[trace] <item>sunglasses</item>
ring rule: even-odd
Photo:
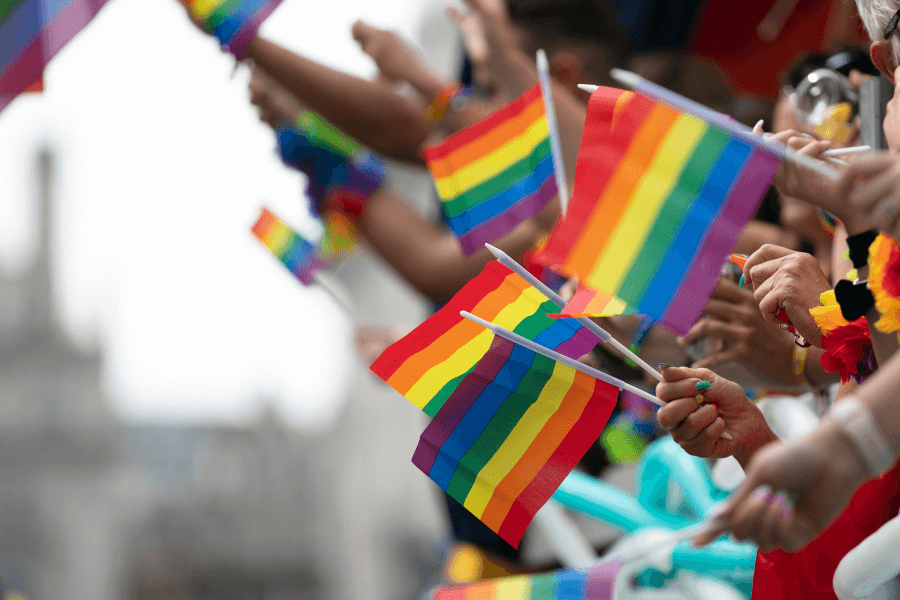
[[[900,10],[898,10],[892,17],[888,23],[884,31],[884,40],[888,40],[898,27],[898,22],[900,22]]]

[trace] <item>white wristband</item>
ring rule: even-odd
[[[869,409],[855,397],[848,397],[834,404],[830,412],[836,423],[841,429],[852,441],[869,466],[871,475],[879,475],[893,465],[896,457]]]

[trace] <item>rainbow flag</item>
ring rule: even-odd
[[[598,563],[589,570],[562,570],[546,574],[528,575],[491,579],[465,585],[439,588],[432,593],[431,600],[613,600],[616,580],[622,563],[618,561]]]
[[[285,163],[305,173],[308,178],[308,194],[312,202],[312,212],[321,216],[332,205],[346,208],[356,206],[361,208],[372,194],[382,186],[386,178],[385,166],[380,158],[364,149],[354,140],[344,134],[318,114],[310,111],[300,111],[295,125],[280,127],[277,131],[279,151]]]
[[[0,4],[0,110],[4,109],[16,97],[40,80],[44,69],[52,58],[76,35],[87,26],[108,0],[7,0]]]
[[[602,432],[616,404],[619,388],[495,335],[490,349],[444,403],[421,437],[412,462],[451,496],[515,548],[535,514],[547,501]]]
[[[558,307],[511,270],[493,260],[443,307],[409,334],[388,348],[371,366],[372,371],[432,418],[490,348],[493,335],[490,331],[460,316],[460,311],[466,311],[565,355],[577,359],[591,351],[600,340],[594,333],[572,319],[553,319],[548,316],[549,311],[557,312]]]
[[[326,212],[323,221],[323,234],[318,253],[324,257],[344,259],[353,257],[358,251],[358,236],[356,226],[345,214],[335,210]]]
[[[237,55],[242,57],[249,45],[255,38],[261,25],[284,0],[188,0],[190,10],[204,25],[206,29],[215,35],[223,46],[227,46]]]
[[[252,228],[252,232],[274,256],[279,259],[306,287],[315,283],[315,273],[323,268],[323,264],[318,259],[316,246],[303,238],[263,206],[260,217]]]
[[[550,134],[539,85],[535,85],[521,97],[471,127],[452,136],[439,145],[423,149],[442,202],[442,206],[448,225],[459,239],[464,253],[468,256],[482,249],[484,244],[495,241],[513,230],[520,223],[541,213],[545,206],[558,195],[552,155]]]
[[[691,115],[685,114],[637,94],[620,103],[622,92],[603,88],[591,98],[576,171],[575,191],[568,212],[554,231],[540,260],[576,277],[588,288],[599,291],[596,301],[582,299],[561,311],[566,315],[583,314],[602,316],[610,297],[619,298],[636,313],[645,314],[683,336],[697,320],[709,299],[732,248],[768,188],[780,164],[780,158],[765,149],[724,132]],[[611,127],[609,115],[618,111]]]

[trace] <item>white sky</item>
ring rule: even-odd
[[[351,326],[339,308],[322,290],[303,288],[248,232],[264,201],[303,234],[317,235],[317,227],[306,212],[300,176],[284,167],[274,152],[274,137],[248,102],[246,70],[230,80],[233,60],[190,26],[176,1],[112,0],[95,21],[56,57],[45,74],[45,94],[20,98],[0,114],[0,165],[0,268],[5,275],[22,273],[35,253],[34,153],[43,140],[51,141],[58,152],[54,254],[62,321],[77,343],[87,346],[103,343],[107,355],[109,395],[124,416],[131,419],[207,421],[239,421],[256,412],[260,395],[278,396],[282,411],[298,425],[319,426],[329,423],[345,391],[341,372],[349,367]],[[303,54],[342,69],[369,77],[375,70],[350,37],[350,24],[359,17],[412,36],[420,0],[343,0],[333,3],[286,0],[263,27],[263,34]]]

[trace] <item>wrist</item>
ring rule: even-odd
[[[828,461],[831,469],[843,480],[850,480],[854,488],[861,484],[870,477],[869,468],[864,459],[847,435],[843,433],[838,425],[830,415],[826,415],[822,420],[819,426],[811,435],[813,441],[817,447],[828,449],[829,455]]]
[[[761,412],[757,406],[753,404],[752,409],[756,414],[756,424],[752,429],[752,433],[739,443],[738,447],[734,453],[734,457],[745,470],[753,456],[764,446],[779,439],[769,426]]]

